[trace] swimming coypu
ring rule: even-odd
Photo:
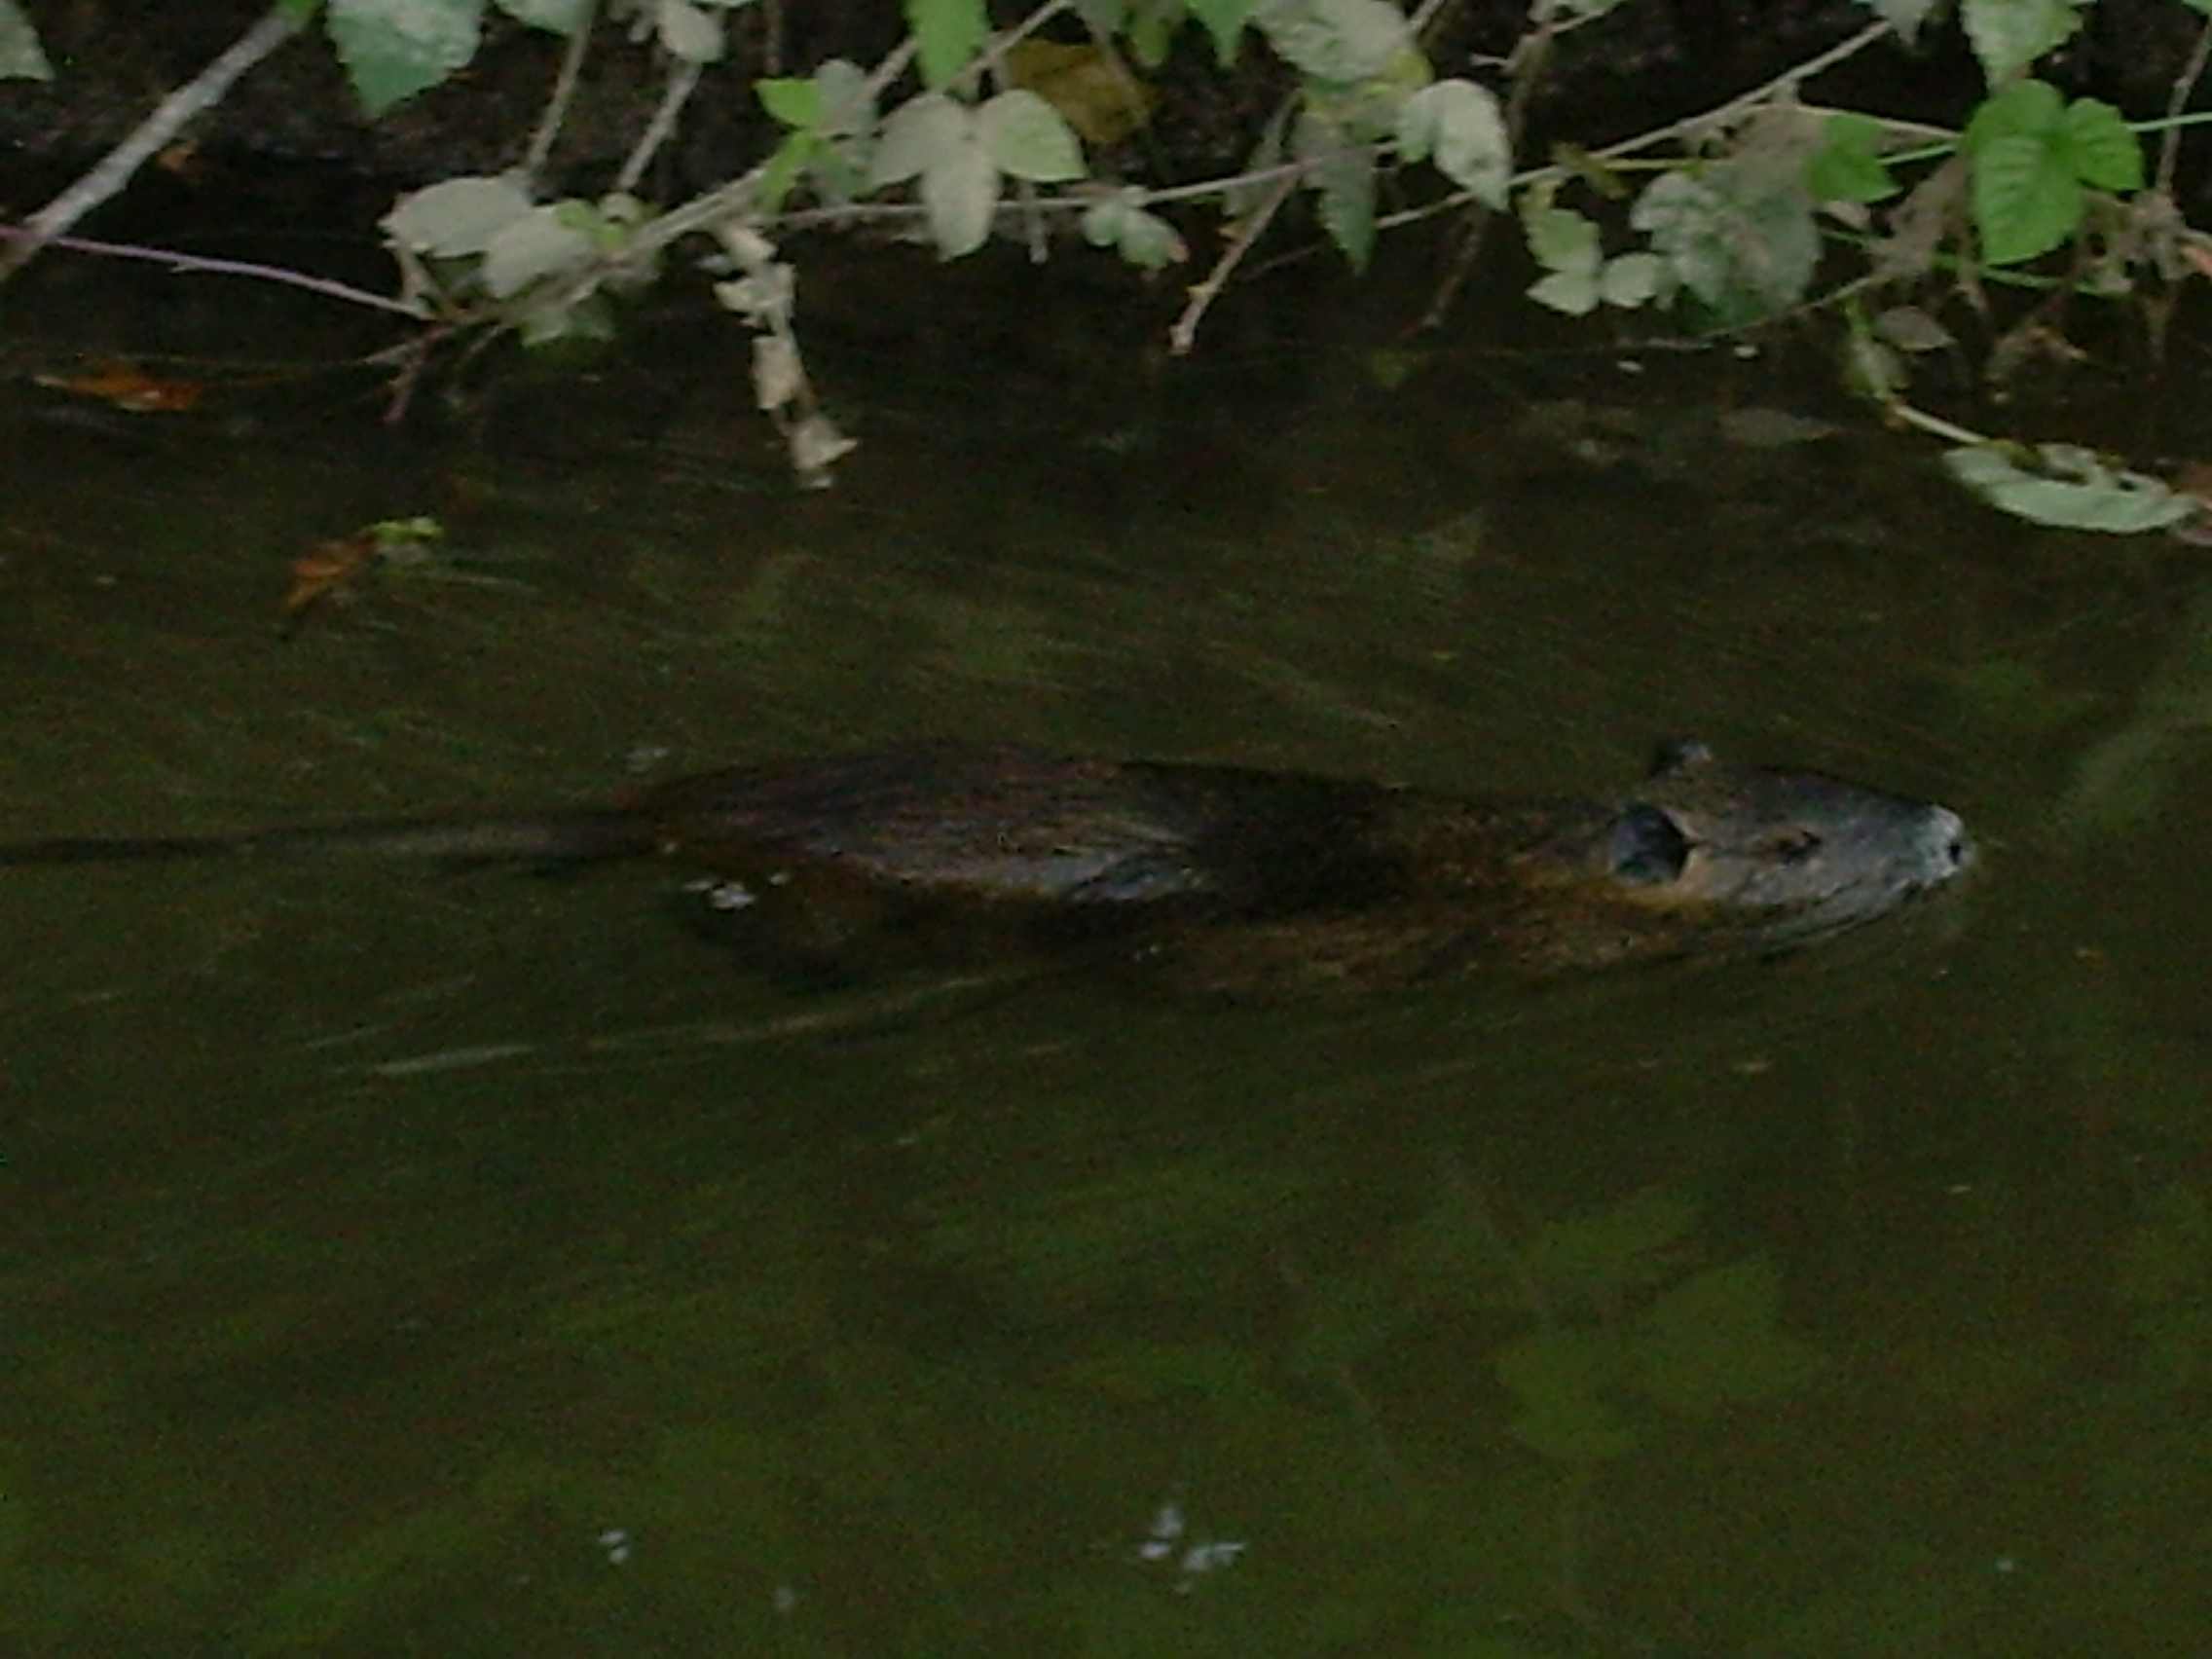
[[[1677,956],[1780,949],[1877,917],[1961,872],[1972,856],[1962,821],[1948,810],[1815,774],[1730,764],[1690,743],[1673,747],[1634,796],[1620,802],[1459,799],[1366,783],[1206,765],[1067,758],[1013,748],[926,747],[725,770],[667,781],[626,805],[522,818],[360,823],[208,837],[55,840],[0,845],[0,865],[209,855],[284,855],[344,849],[454,862],[567,862],[666,854],[705,872],[709,905],[808,957],[833,958],[849,940],[943,931],[1044,943],[1108,942],[1122,958],[1155,963],[1174,978],[1229,989],[1396,983],[1486,968],[1539,973]]]

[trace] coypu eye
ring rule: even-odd
[[[1615,876],[1639,885],[1657,885],[1677,879],[1687,862],[1691,845],[1674,820],[1661,809],[1641,802],[1629,805],[1611,823],[1606,851],[1608,867]]]

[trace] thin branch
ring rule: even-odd
[[[565,119],[580,77],[580,72],[596,18],[597,0],[585,0],[568,43],[554,88],[521,165],[525,178],[535,181],[545,167],[553,142]]]
[[[1302,167],[1281,178],[1264,201],[1251,213],[1207,278],[1191,288],[1189,302],[1169,333],[1171,355],[1187,355],[1193,347],[1199,321],[1235,269],[1296,188]]]
[[[628,193],[633,191],[653,155],[672,131],[681,110],[698,84],[702,66],[694,60],[680,58],[650,123],[617,176],[614,187],[617,192]]]
[[[302,28],[305,16],[285,4],[273,5],[251,27],[191,82],[171,93],[142,123],[92,168],[24,223],[24,232],[0,258],[0,281],[29,262],[45,244],[125,187],[139,167],[163,149],[189,121],[218,102],[240,77]]]
[[[1836,46],[1703,113],[1693,115],[1611,146],[1592,152],[1593,159],[1604,161],[1634,153],[1676,137],[1687,136],[1709,127],[1720,125],[1813,78],[1893,33],[1887,20],[1874,22]],[[1559,166],[1538,170],[1546,174],[1564,175],[1568,169]]]
[[[991,38],[977,58],[965,68],[957,79],[964,82],[977,77],[986,70],[996,76],[1000,74],[1006,55],[1017,44],[1036,32],[1060,14],[1074,10],[1073,0],[1049,0],[1046,4],[1013,28]]]
[[[257,263],[191,254],[167,249],[56,235],[38,240],[45,245],[92,255],[147,261],[166,265],[175,272],[240,276],[290,286],[423,321],[430,314],[425,307],[356,288],[340,281]],[[21,242],[36,239],[36,232],[24,227],[0,226],[0,238]]]
[[[1611,162],[1726,122],[1865,49],[1891,31],[1885,22],[1870,25],[1846,41],[1709,110],[1693,114],[1588,154],[1591,161]],[[1450,212],[1478,200],[1472,191],[1461,190],[1417,207],[1378,219],[1377,231],[1395,228]],[[1559,164],[1547,164],[1512,175],[1507,181],[1508,191],[1568,175],[1573,169]],[[1958,135],[1943,129],[1923,129],[1917,124],[1877,117],[1886,126],[1908,131],[1924,130],[1955,140]]]
[[[2182,112],[2205,68],[2208,55],[2212,55],[2212,18],[2208,18],[2186,65],[2171,89],[2166,115],[2167,126],[2162,139],[2156,188],[2170,199],[2180,141]]]
[[[1993,441],[1989,436],[1959,425],[1893,398],[1884,402],[1883,410],[1888,417],[1903,424],[1923,430],[1960,445],[1976,446],[1988,445]]]

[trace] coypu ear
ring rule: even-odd
[[[1664,810],[1646,803],[1633,801],[1612,820],[1606,842],[1606,861],[1610,874],[1637,885],[1659,885],[1677,879],[1689,857],[1690,844],[1676,822]]]

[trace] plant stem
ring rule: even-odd
[[[1962,445],[1981,447],[1994,441],[1988,436],[1926,413],[1899,400],[1890,400],[1883,404],[1885,413],[1902,424]]]
[[[596,0],[586,0],[564,53],[553,92],[521,165],[525,177],[535,182],[543,169],[577,85],[597,12]]]
[[[221,100],[236,80],[302,29],[305,18],[288,5],[276,4],[197,77],[163,100],[153,113],[89,171],[22,224],[13,245],[0,254],[0,282],[31,260],[48,243],[95,207],[122,190],[143,164],[161,151],[189,121]]]
[[[2212,55],[2212,17],[2208,17],[2189,59],[2170,92],[2156,186],[2159,192],[2170,197],[2178,154],[2180,129],[2187,120],[2206,117],[2185,118],[2183,110],[2206,65],[2208,55]]]

